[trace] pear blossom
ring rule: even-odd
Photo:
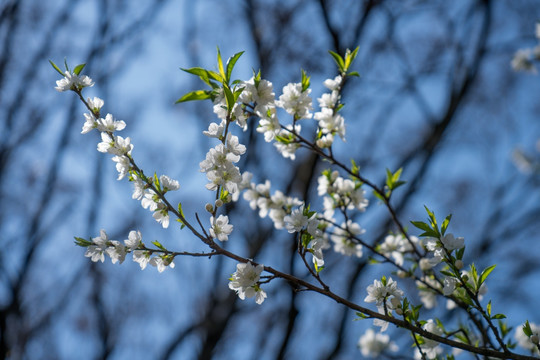
[[[104,100],[101,100],[103,99],[96,97],[91,98],[87,98],[87,104],[90,109],[94,112],[99,112],[104,105]]]
[[[304,210],[304,206],[301,206],[300,208],[293,210],[291,214],[284,217],[285,225],[289,233],[300,232],[308,223],[308,217],[303,214]]]
[[[142,236],[140,232],[140,231],[131,230],[129,234],[127,240],[124,240],[124,244],[128,251],[132,251],[138,248],[142,243]]]
[[[117,170],[119,174],[117,180],[120,180],[124,178],[128,173],[131,168],[131,165],[130,160],[127,156],[123,155],[119,156],[115,156],[111,159],[116,163],[116,170]]]
[[[114,241],[110,241],[111,246],[109,246],[106,250],[107,255],[109,255],[114,265],[118,261],[121,265],[125,259],[127,252],[125,245],[118,241],[112,240]]]
[[[266,297],[266,293],[258,286],[258,282],[260,279],[260,275],[264,268],[262,264],[255,266],[251,263],[238,263],[236,272],[231,275],[229,286],[230,289],[235,291],[241,300],[243,300],[247,297],[250,298],[255,296],[256,304],[261,304]]]
[[[459,249],[464,247],[464,238],[462,237],[455,238],[454,235],[449,233],[449,234],[444,235],[441,239],[441,241],[445,248],[449,251]]]
[[[134,187],[132,198],[138,200],[142,200],[145,195],[146,187],[146,183],[136,175],[132,175],[132,179]]]
[[[100,232],[100,236],[91,239],[93,244],[88,246],[85,253],[85,257],[90,257],[93,262],[99,261],[104,262],[104,254],[106,251],[108,246],[109,240],[105,230],[101,229]]]
[[[390,336],[376,332],[372,329],[368,329],[363,336],[359,338],[358,345],[359,349],[360,347],[361,352],[364,357],[373,358],[378,358],[382,354],[387,351],[394,352],[398,351],[398,346],[392,341],[390,341]]]
[[[105,118],[100,118],[97,122],[97,129],[102,132],[111,132],[119,131],[123,130],[126,126],[125,122],[121,120],[115,120],[111,114],[107,114]]]
[[[328,88],[328,89],[333,91],[338,90],[340,85],[341,85],[342,79],[341,75],[339,75],[334,78],[335,79],[328,79],[323,82],[323,85]]]
[[[86,134],[95,129],[98,127],[98,123],[95,117],[92,113],[84,113],[83,115],[85,118],[85,122],[83,125],[82,129],[81,134]]]
[[[168,228],[170,220],[170,219],[167,207],[164,203],[160,203],[158,204],[157,205],[157,209],[153,212],[153,217],[157,222],[161,224],[163,228]]]
[[[158,256],[156,257],[152,257],[149,262],[150,265],[156,267],[158,271],[160,273],[164,271],[167,267],[172,268],[176,267],[172,259],[166,256]]]
[[[266,142],[271,142],[275,137],[280,132],[281,128],[278,118],[277,119],[275,108],[272,108],[268,113],[261,116],[259,121],[259,125],[256,130],[260,133],[264,133],[264,138]]]
[[[65,75],[63,79],[56,81],[56,85],[55,89],[60,92],[71,90],[76,90],[78,91],[85,87],[90,87],[94,85],[92,79],[85,75],[81,76],[75,74],[65,70]]]
[[[149,251],[143,250],[134,250],[133,253],[133,260],[139,264],[141,268],[141,270],[144,270],[149,263],[151,259],[151,255]]]
[[[302,91],[302,83],[290,83],[283,88],[283,94],[279,98],[279,99],[276,103],[276,105],[283,108],[290,114],[294,116],[298,119],[308,119],[313,115],[309,112],[312,110],[312,101],[309,95],[311,93],[311,89],[307,89],[304,91]]]
[[[368,296],[363,301],[370,303],[375,302],[377,307],[381,307],[386,304],[387,308],[391,309],[393,308],[391,300],[393,298],[400,300],[403,296],[404,292],[397,287],[397,283],[391,277],[386,280],[383,277],[383,281],[375,280],[373,284],[367,287]]]
[[[164,192],[178,190],[180,186],[178,181],[170,178],[169,176],[165,175],[161,175],[160,178],[160,185]]]
[[[222,136],[226,125],[226,121],[224,120],[223,119],[219,125],[215,123],[211,122],[209,126],[207,131],[203,131],[203,134],[209,137],[214,138],[218,138],[218,139]]]
[[[220,215],[216,220],[214,217],[211,217],[210,222],[212,226],[209,230],[210,234],[212,238],[216,238],[221,241],[228,241],[228,236],[232,233],[233,229],[233,225],[229,224],[228,216],[224,215]]]
[[[409,241],[401,234],[394,235],[390,235],[386,236],[384,241],[381,245],[379,249],[381,253],[388,257],[391,257],[395,260],[396,264],[402,266],[404,261],[404,254],[413,250],[413,249]],[[413,243],[418,242],[418,238],[411,236],[410,238]]]

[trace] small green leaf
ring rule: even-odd
[[[161,250],[166,251],[168,250],[159,242],[160,241],[155,240],[151,242],[153,243],[152,244]]]
[[[235,104],[235,101],[234,96],[231,90],[228,86],[229,85],[224,84],[223,89],[225,96],[227,107],[228,112],[230,113],[232,110]]]
[[[63,72],[62,71],[55,63],[50,60],[49,61],[49,62],[51,65],[60,75],[65,76],[65,73]]]
[[[80,64],[75,67],[73,72],[74,72],[75,75],[79,75],[86,65],[85,63],[81,64]]]
[[[226,80],[227,82],[230,81],[231,75],[234,67],[239,58],[241,57],[244,52],[245,51],[243,51],[233,55],[232,57],[227,60],[227,65]]]
[[[224,81],[227,85],[228,83],[227,75],[226,75],[224,67],[223,62],[219,48],[218,46],[217,51],[217,57],[218,67],[219,73],[224,80]]]
[[[367,319],[371,317],[361,312],[357,312],[355,313],[356,315],[359,319],[356,319],[354,320]]]
[[[343,58],[338,54],[332,51],[329,51],[330,55],[332,56],[338,67],[340,73],[343,73],[345,68],[345,64]]]
[[[449,214],[445,219],[441,226],[441,231],[442,235],[444,235],[452,217],[452,214]]]
[[[310,77],[308,77],[306,73],[302,68],[301,72],[302,76],[301,85],[302,83],[302,89],[303,93],[305,91],[309,88],[310,84]]]
[[[189,101],[195,101],[202,100],[211,99],[211,91],[200,90],[196,90],[188,93],[183,96],[174,103],[176,104]]]
[[[209,72],[205,69],[198,67],[193,67],[195,68],[191,68],[187,69],[181,68],[181,70],[197,76],[205,83],[211,86],[212,86],[210,80]]]
[[[493,271],[496,266],[497,265],[493,265],[483,270],[480,276],[479,282],[479,286],[481,286],[487,278],[492,271]]]
[[[491,300],[490,300],[487,305],[486,308],[486,309],[488,316],[491,316]]]
[[[87,247],[94,244],[93,243],[92,241],[89,241],[83,238],[78,237],[74,237],[75,241],[74,241],[77,246],[86,247]]]
[[[506,315],[502,314],[495,314],[495,315],[490,318],[493,319],[505,319],[506,317]]]
[[[185,219],[184,213],[183,212],[182,205],[180,202],[178,205],[178,212],[181,216],[181,217]],[[181,223],[181,229],[182,229],[186,226],[182,219],[178,218],[177,221]]]
[[[532,336],[533,333],[528,320],[526,320],[526,322],[523,326],[522,328],[524,333],[528,337]]]
[[[350,72],[346,75],[351,76],[360,77],[360,74],[356,71],[352,71],[354,72]]]

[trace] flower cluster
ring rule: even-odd
[[[255,297],[256,304],[262,304],[267,295],[259,286],[260,275],[264,268],[262,264],[255,266],[251,263],[238,263],[236,272],[231,275],[229,286],[230,289],[236,291],[240,299],[250,298]]]
[[[314,115],[314,119],[318,121],[319,130],[322,134],[321,138],[317,140],[316,144],[322,148],[328,148],[332,146],[336,134],[340,136],[342,140],[345,140],[345,122],[343,117],[338,113],[338,109],[337,107],[340,100],[340,93],[343,79],[341,75],[339,75],[333,79],[327,79],[323,84],[332,92],[323,94],[320,98],[317,99],[321,110]]]
[[[335,209],[339,209],[343,211],[355,209],[362,212],[367,208],[369,202],[365,197],[365,192],[362,188],[360,182],[340,177],[338,171],[333,171],[325,170],[318,179],[318,196],[324,196],[323,202],[325,218],[330,219],[334,216]]]
[[[403,291],[399,289],[396,282],[391,278],[387,278],[383,276],[381,281],[375,280],[373,284],[367,287],[368,296],[363,301],[370,303],[374,302],[380,314],[386,314],[396,309],[400,308],[403,295]],[[388,322],[376,318],[373,325],[381,327],[381,332],[386,330],[388,326]]]
[[[301,83],[290,83],[283,87],[282,94],[276,104],[278,106],[284,109],[297,120],[311,118],[312,114],[309,112],[313,109],[312,104],[312,100],[309,94],[311,93],[311,89],[307,88]]]
[[[157,256],[152,256],[153,250],[146,249],[142,241],[142,237],[139,231],[130,231],[128,238],[122,242],[114,240],[110,240],[105,230],[101,229],[100,236],[91,239],[91,242],[77,237],[77,244],[86,248],[85,256],[91,258],[92,262],[105,261],[105,255],[110,257],[113,264],[117,262],[123,263],[127,254],[132,252],[134,261],[138,263],[143,271],[148,264],[157,268],[158,272],[163,272],[167,267],[174,268],[175,264],[173,263],[174,256],[163,253]]]

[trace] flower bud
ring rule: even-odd
[[[539,335],[537,334],[533,334],[530,338],[531,341],[535,344],[539,344],[540,338],[539,340]]]
[[[458,259],[458,260],[455,261],[455,267],[459,270],[461,270],[463,267],[464,266],[463,261]]]
[[[206,211],[210,213],[214,212],[213,211],[213,206],[209,203],[208,202],[205,206]]]
[[[217,199],[215,202],[215,207],[218,208],[222,206],[223,206],[223,201],[221,199]]]
[[[408,273],[402,270],[398,270],[397,273],[398,277],[402,278],[406,278],[410,275]]]
[[[469,276],[467,274],[463,274],[465,275],[462,275],[462,279],[464,282],[468,282],[469,280]]]
[[[401,315],[403,315],[403,310],[400,308],[398,308],[395,310],[396,314]]]

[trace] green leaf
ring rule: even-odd
[[[197,76],[205,83],[211,86],[212,86],[210,80],[209,72],[205,69],[198,67],[193,67],[195,68],[191,68],[187,69],[181,68],[181,70]]]
[[[506,315],[502,314],[497,314],[493,316],[492,315],[491,319],[505,319],[506,317]]]
[[[180,202],[178,205],[178,213],[185,219],[184,213],[183,212],[182,205]],[[181,229],[182,229],[186,226],[184,222],[179,218],[176,220],[181,223]]]
[[[309,88],[310,84],[310,77],[308,77],[306,73],[302,68],[301,72],[302,76],[301,85],[302,83],[302,89],[303,93],[305,91]]]
[[[356,315],[359,319],[356,319],[354,320],[367,319],[371,317],[361,312],[357,312],[355,313]]]
[[[343,73],[345,68],[345,64],[343,58],[338,54],[332,51],[329,51],[330,55],[332,56],[338,67],[340,73]]]
[[[63,72],[62,71],[55,63],[50,60],[49,61],[49,62],[51,65],[60,75],[65,76],[65,73]]]
[[[229,114],[232,110],[235,104],[235,101],[234,96],[230,88],[225,84],[224,83],[223,90],[225,95],[228,113],[229,111]]]
[[[488,316],[491,316],[491,300],[490,300],[487,305],[486,308],[486,309]]]
[[[526,322],[523,326],[522,328],[524,333],[528,337],[532,336],[533,333],[528,320],[526,320]]]
[[[77,246],[86,247],[87,247],[94,244],[93,243],[92,241],[89,241],[83,238],[78,237],[74,237],[75,241],[74,241]]]
[[[344,70],[347,71],[355,59],[357,55],[359,48],[360,47],[356,47],[356,49],[354,49],[351,53],[350,49],[347,49],[345,56],[345,63]]]
[[[238,60],[242,55],[245,52],[243,51],[240,52],[235,54],[227,60],[227,64],[226,81],[229,82],[231,77],[232,71],[235,65]]]
[[[225,71],[219,47],[217,49],[217,60],[219,73],[224,80],[224,83],[228,84],[228,80]]]
[[[356,163],[354,159],[351,159],[352,169],[351,167],[351,172],[356,175],[360,174],[359,173],[359,167]]]
[[[153,243],[152,244],[161,250],[166,251],[168,250],[159,242],[160,241],[155,240],[151,242]]]
[[[354,72],[350,72],[346,75],[351,76],[360,77],[360,74],[356,71],[352,71]]]
[[[75,75],[79,75],[86,65],[85,63],[81,64],[80,64],[75,67],[74,71],[73,71]]]
[[[411,221],[411,222],[415,227],[419,229],[427,232],[432,231],[431,227],[426,223],[419,221]]]
[[[189,101],[193,101],[211,99],[211,93],[213,92],[206,90],[198,90],[187,93],[183,96],[174,103],[176,104]]]
[[[497,265],[493,265],[483,270],[480,276],[479,282],[479,286],[481,286],[489,275],[494,269],[496,266]]]
[[[442,225],[441,226],[441,231],[442,235],[444,235],[452,217],[452,214],[449,214],[445,219]]]

